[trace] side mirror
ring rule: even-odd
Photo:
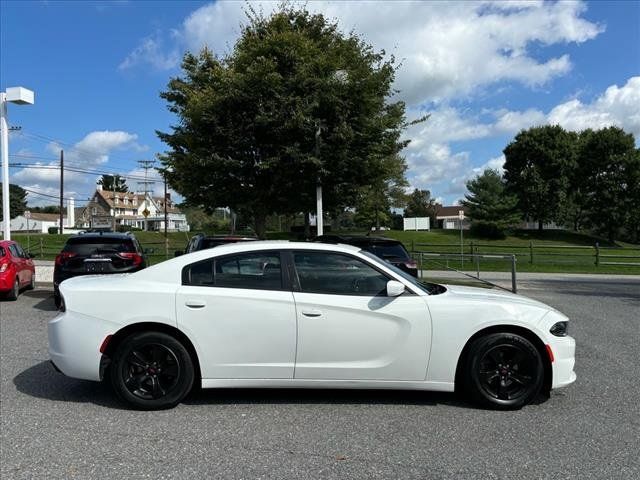
[[[387,286],[386,288],[387,292],[387,296],[391,297],[395,297],[401,295],[405,292],[405,285],[402,283],[397,281],[391,280],[387,282]]]
[[[32,259],[35,258],[35,254],[32,253],[28,253],[28,257]]]
[[[175,252],[174,250],[174,257],[178,257],[184,254],[184,252],[180,250],[176,250]]]

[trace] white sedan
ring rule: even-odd
[[[197,383],[204,388],[231,387],[408,389],[442,391],[462,390],[481,404],[499,408],[519,408],[541,393],[573,383],[575,340],[567,334],[567,318],[555,309],[526,297],[484,289],[421,283],[376,256],[352,246],[285,242],[249,242],[222,246],[175,258],[133,274],[71,278],[61,284],[62,312],[48,323],[49,351],[54,367],[69,377],[100,381],[107,376],[119,398],[140,409],[156,409],[176,406]]]

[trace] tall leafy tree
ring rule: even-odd
[[[383,224],[389,225],[391,208],[402,208],[407,200],[403,189],[408,185],[405,177],[406,165],[402,157],[396,155],[384,159],[382,163],[383,169],[378,177],[373,179],[369,184],[361,188],[355,204],[357,213],[355,218],[358,224],[365,226],[369,229],[374,227],[377,232]]]
[[[102,175],[102,176],[97,183],[102,186],[103,190],[114,191],[114,186],[116,192],[124,193],[129,191],[125,178],[118,175]]]
[[[416,188],[413,192],[408,195],[407,194],[406,205],[404,212],[404,217],[429,217],[432,226],[437,226],[437,217],[438,211],[441,206],[431,195],[430,190],[421,190]]]
[[[395,68],[394,60],[384,60],[384,52],[376,52],[355,33],[343,34],[337,25],[323,16],[285,5],[268,17],[255,13],[249,4],[248,20],[231,54],[217,58],[206,48],[196,55],[187,52],[182,61],[182,76],[170,80],[167,90],[161,93],[178,120],[169,133],[157,132],[170,149],[160,157],[169,184],[191,204],[210,210],[219,206],[227,206],[252,217],[258,234],[264,235],[266,216],[271,212],[286,213],[314,210],[316,183],[322,182],[325,207],[331,212],[347,205],[353,206],[361,188],[384,175],[385,159],[397,155],[407,143],[399,138],[405,125],[405,104],[391,99]]]
[[[561,222],[565,219],[570,185],[570,178],[576,166],[576,158],[577,134],[565,131],[562,127],[556,125],[535,127],[520,132],[504,151],[505,156],[504,175],[508,190],[517,196],[519,208],[527,218],[538,221],[538,227],[541,231],[544,223],[551,221]]]
[[[14,218],[19,215],[23,214],[26,209],[27,203],[27,193],[21,186],[14,184],[9,184],[9,200],[10,218]],[[0,202],[0,220],[4,219],[4,213],[2,207],[2,202]],[[0,182],[0,198],[2,198],[2,185]]]
[[[473,230],[491,236],[504,236],[504,230],[517,224],[521,217],[517,209],[518,199],[515,195],[508,193],[504,180],[497,170],[486,169],[482,174],[469,181],[466,185],[469,192],[461,203],[468,208],[468,215],[471,220]]]
[[[598,231],[605,234],[611,242],[618,236],[622,227],[629,226],[629,218],[637,213],[638,198],[636,178],[639,179],[640,160],[636,149],[634,136],[617,127],[611,127],[600,130],[583,132],[579,158],[580,167],[586,171],[586,177],[584,188],[584,202],[590,224]]]

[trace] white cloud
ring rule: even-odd
[[[532,108],[522,112],[502,110],[496,112],[496,122],[493,127],[494,133],[507,133],[511,134],[519,132],[520,130],[529,128],[536,125],[541,125],[547,123],[544,113],[536,109]]]
[[[179,65],[180,59],[180,54],[178,48],[174,46],[169,52],[164,52],[162,38],[158,32],[154,36],[150,36],[142,39],[137,47],[131,52],[127,56],[118,66],[119,71],[125,70],[140,66],[149,66],[156,70],[169,70]]]
[[[453,98],[502,81],[515,81],[531,87],[542,85],[571,70],[571,62],[566,54],[548,58],[533,54],[530,47],[584,42],[597,36],[604,28],[582,18],[587,6],[582,2],[383,2],[364,1],[318,2],[299,3],[314,12],[320,12],[338,21],[340,28],[346,32],[353,29],[376,48],[394,54],[402,63],[395,86],[401,90],[401,96],[411,105]],[[120,69],[146,63],[160,69],[173,68],[177,63],[177,50],[197,51],[206,45],[219,55],[230,50],[239,35],[241,23],[246,23],[243,2],[217,2],[201,7],[190,14],[172,35],[174,45],[169,53],[162,53],[160,36],[148,37],[122,62]],[[278,7],[279,2],[251,2],[250,7],[268,14]]]
[[[629,79],[625,85],[621,87],[614,85],[610,86],[605,92],[590,103],[582,103],[578,98],[559,105],[552,109],[546,117],[549,124],[559,124],[568,130],[579,131],[589,128],[596,129],[614,125],[634,134],[636,140],[640,140],[640,75]]]
[[[58,156],[61,149],[64,150],[65,166],[69,168],[90,169],[105,168],[113,152],[118,151],[142,152],[148,148],[137,143],[138,135],[122,131],[95,131],[88,134],[71,147],[63,146],[55,142],[51,142],[46,146],[46,150]],[[12,180],[27,189],[55,196],[59,196],[60,169],[58,160],[46,163],[37,161],[34,165],[46,168],[25,168],[12,175]],[[94,191],[97,176],[65,169],[64,182],[64,196],[85,199]],[[56,204],[57,200],[29,193],[29,205]]]

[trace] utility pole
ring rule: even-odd
[[[141,160],[137,163],[145,170],[145,180],[142,182],[138,182],[138,186],[143,185],[144,195],[144,201],[145,205],[143,215],[145,217],[144,224],[144,230],[148,232],[148,222],[147,218],[149,214],[148,205],[148,201],[147,199],[149,190],[148,186],[153,184],[156,182],[148,180],[148,170],[152,168],[155,162],[152,160]]]
[[[116,205],[115,201],[116,197],[116,177],[115,173],[112,177],[112,181],[113,201],[113,207],[114,211],[113,220],[113,232],[117,232],[116,211]]]
[[[166,176],[164,176],[164,235],[166,239],[167,237],[168,220],[167,201],[167,183]]]
[[[321,177],[320,178],[320,171],[318,174],[316,186],[316,231],[317,236],[323,236],[323,199]],[[319,161],[320,155],[321,124],[318,121],[317,126],[317,130],[315,136],[315,156]]]
[[[63,234],[63,201],[64,179],[64,152],[62,149],[60,152],[60,191],[59,198],[60,204],[59,221],[60,223],[59,234]]]

